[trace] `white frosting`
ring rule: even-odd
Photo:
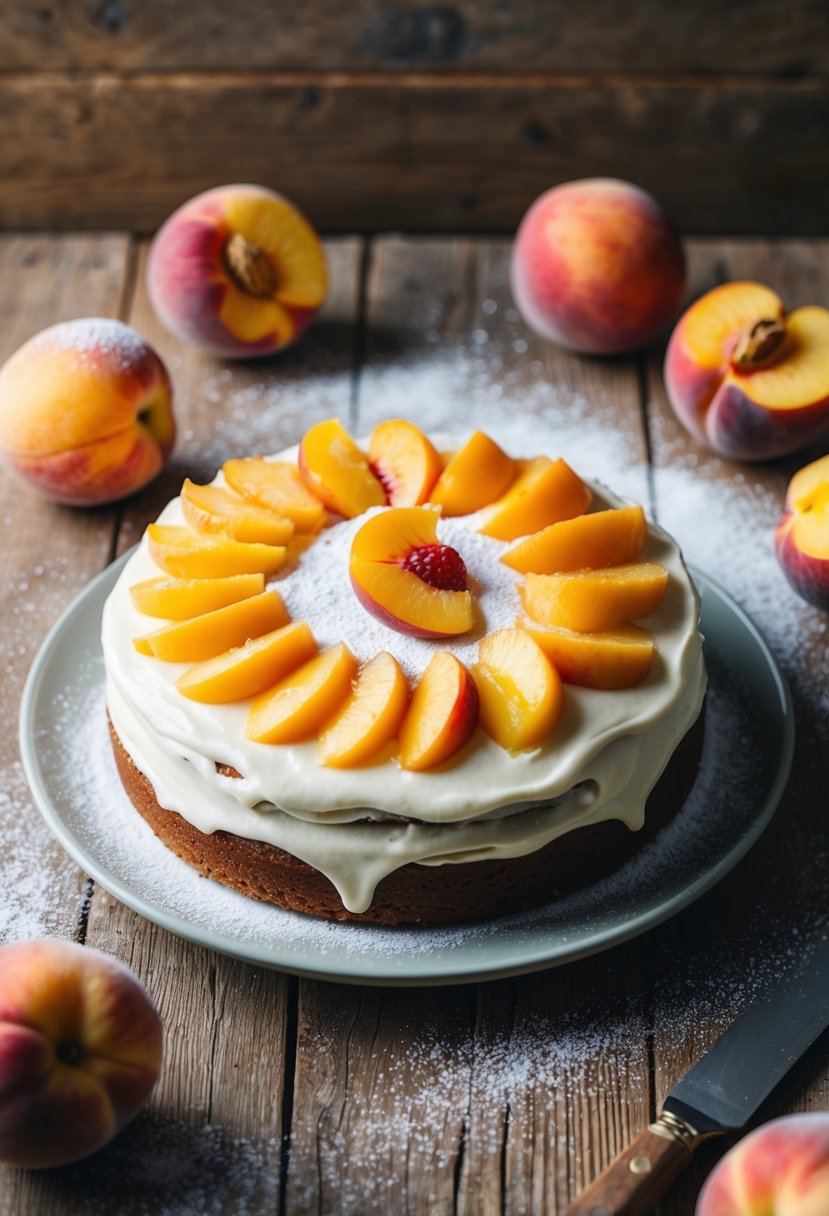
[[[509,754],[480,729],[449,764],[425,773],[403,772],[392,756],[355,770],[327,769],[316,762],[316,742],[277,746],[254,743],[243,735],[249,704],[203,705],[181,698],[173,682],[189,665],[168,663],[136,653],[131,639],[160,625],[135,610],[129,595],[130,585],[159,574],[144,540],[125,568],[105,606],[102,635],[108,682],[108,707],[115,728],[128,753],[150,781],[161,806],[180,813],[201,832],[224,830],[277,845],[319,869],[335,884],[346,908],[357,913],[369,906],[377,882],[407,862],[437,864],[527,854],[575,827],[610,819],[622,819],[632,830],[642,826],[645,800],[678,743],[699,713],[706,683],[698,625],[698,601],[676,544],[652,524],[641,559],[661,562],[671,574],[665,600],[646,622],[659,650],[649,679],[635,689],[607,692],[566,686],[564,716],[546,744],[532,751]],[[347,566],[351,534],[361,521],[335,524],[272,581],[295,619],[307,619],[321,647],[342,640],[362,660],[384,649],[394,654],[412,678],[423,670],[435,649],[449,646],[462,661],[471,662],[479,638],[512,622],[521,611],[517,593],[520,577],[497,559],[506,546],[474,532],[475,518],[440,521],[438,538],[457,547],[466,562],[478,604],[479,628],[470,636],[448,642],[415,639],[384,626],[361,607],[351,588]],[[159,518],[167,524],[182,521],[179,500],[172,501]],[[416,822],[358,823],[381,812]],[[216,772],[216,762],[233,766],[243,778],[228,778]],[[597,489],[597,497],[618,505],[616,497]]]

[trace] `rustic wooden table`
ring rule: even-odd
[[[295,351],[273,361],[226,366],[175,344],[153,318],[144,289],[145,244],[126,233],[0,237],[0,360],[41,327],[76,315],[117,315],[138,326],[167,358],[175,380],[179,439],[173,467],[145,493],[111,509],[69,510],[39,502],[4,474],[0,482],[3,545],[0,932],[8,939],[52,933],[109,951],[137,970],[160,1006],[166,1030],[166,1065],[150,1106],[111,1146],[86,1162],[47,1173],[0,1172],[0,1205],[5,1216],[243,1213],[554,1214],[651,1118],[662,1097],[740,1010],[790,965],[827,908],[827,616],[797,600],[777,569],[770,543],[788,475],[819,450],[774,465],[738,466],[711,456],[688,439],[665,406],[659,355],[601,361],[570,356],[532,337],[514,312],[508,288],[508,242],[483,239],[339,239],[328,244],[334,286],[324,316]],[[695,905],[651,933],[602,955],[523,978],[467,986],[409,990],[336,985],[261,970],[188,944],[133,913],[77,869],[52,838],[30,800],[16,745],[18,704],[27,670],[49,626],[90,579],[133,542],[186,475],[210,475],[226,456],[293,444],[310,423],[334,413],[362,433],[383,417],[398,415],[456,430],[522,416],[553,436],[579,469],[601,472],[642,501],[678,536],[691,559],[725,585],[767,635],[792,685],[797,711],[797,754],[789,789],[768,832],[737,869]],[[790,305],[829,301],[829,242],[709,240],[690,243],[693,292],[730,278],[755,277],[778,288]],[[766,1119],[788,1110],[829,1107],[825,1035],[761,1111]],[[663,1216],[690,1216],[699,1185],[721,1149],[710,1147],[659,1208]]]

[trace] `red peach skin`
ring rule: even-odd
[[[790,1115],[771,1121],[752,1132],[729,1151],[712,1172],[700,1194],[695,1216],[825,1216],[829,1211],[829,1112]]]

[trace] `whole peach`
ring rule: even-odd
[[[788,1116],[775,1120],[758,1128],[729,1151],[710,1175],[699,1197],[695,1216],[783,1216],[825,1216],[829,1211],[829,1112]]]
[[[813,605],[829,611],[829,454],[811,463],[798,471],[789,482],[783,513],[775,534],[775,547],[779,563],[789,582],[796,592]]]
[[[184,203],[164,224],[153,241],[147,267],[147,287],[153,307],[165,327],[176,337],[220,357],[239,358],[272,354],[295,341],[313,320],[327,292],[327,271],[324,251],[312,226],[290,201],[268,188],[239,183],[212,189]]]
[[[676,316],[685,291],[685,260],[679,235],[656,200],[641,188],[621,180],[598,178],[566,183],[543,193],[530,207],[519,226],[512,254],[511,279],[514,299],[527,324],[540,335],[570,349],[587,353],[608,354],[632,350],[649,342]]]
[[[103,318],[84,318],[59,324],[40,332],[18,349],[0,370],[0,450],[10,469],[45,497],[64,504],[88,506],[114,501],[141,489],[164,468],[176,434],[172,411],[172,388],[166,368],[155,351],[135,330],[119,321]]]
[[[0,1161],[30,1169],[64,1164],[93,1153],[113,1137],[140,1109],[156,1082],[161,1066],[162,1036],[159,1014],[143,987],[126,967],[96,950],[56,939],[15,942],[0,948]]]

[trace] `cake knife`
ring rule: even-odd
[[[695,1148],[705,1139],[742,1129],[787,1072],[829,1024],[829,927],[824,926],[822,935],[795,974],[790,976],[769,996],[743,1013],[667,1096],[657,1119],[568,1207],[565,1216],[641,1216],[650,1211],[677,1175],[688,1165]]]

